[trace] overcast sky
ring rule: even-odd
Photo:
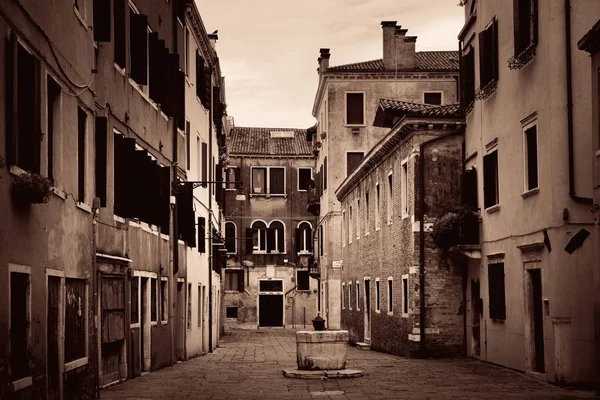
[[[195,0],[208,33],[218,30],[217,50],[226,84],[227,109],[229,115],[234,117],[236,126],[307,128],[316,122],[311,114],[318,78],[316,70],[320,48],[331,48],[330,66],[382,58],[382,35],[380,22],[384,20],[398,21],[399,25],[409,30],[407,35],[418,36],[416,44],[417,51],[432,50],[458,50],[457,36],[464,22],[463,9],[457,5],[459,0]]]

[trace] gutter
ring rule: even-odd
[[[573,104],[572,81],[572,66],[571,43],[571,0],[565,0],[565,38],[566,60],[567,103],[567,122],[568,144],[569,183],[569,195],[572,200],[577,203],[589,205],[593,205],[593,199],[585,197],[577,196],[575,187],[574,145],[573,118]]]
[[[442,140],[452,136],[465,134],[462,128],[461,130],[431,139],[420,144],[419,153],[419,223],[420,227],[419,232],[419,289],[420,301],[419,330],[420,334],[419,347],[419,351],[420,357],[424,358],[426,350],[425,335],[426,332],[425,325],[426,318],[425,311],[425,246],[424,217],[425,195],[425,179],[424,175],[425,165],[424,151],[427,146],[431,144]]]

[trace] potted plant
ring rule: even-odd
[[[34,173],[25,173],[18,176],[13,180],[12,185],[13,194],[17,200],[24,203],[33,204],[39,204],[48,202],[51,192],[52,183],[49,179],[41,175]]]
[[[453,246],[463,243],[468,236],[467,232],[465,232],[466,224],[478,224],[478,216],[475,211],[467,207],[461,206],[437,218],[434,223],[432,228],[432,236],[437,247],[444,249],[448,249]]]

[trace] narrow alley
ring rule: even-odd
[[[359,369],[365,373],[363,377],[351,379],[309,380],[290,379],[283,377],[282,370],[295,366],[295,332],[291,330],[273,329],[229,331],[222,337],[219,347],[211,354],[145,375],[140,378],[114,386],[102,391],[101,396],[102,400],[189,399],[394,399],[572,399],[594,398],[590,392],[564,389],[538,381],[512,370],[465,358],[429,360],[410,359],[373,351],[362,351],[352,347],[348,349],[347,367]]]

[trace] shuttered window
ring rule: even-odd
[[[205,67],[203,58],[197,50],[196,55],[196,83],[195,81],[196,89],[196,95],[198,99],[200,99],[202,104],[204,104],[205,83],[204,76],[204,71]]]
[[[148,59],[148,21],[147,16],[135,13],[134,11],[130,9],[130,58],[131,62],[130,75],[134,81],[141,85],[147,85],[148,81],[147,65]]]
[[[86,328],[87,306],[86,279],[75,279],[67,278],[65,284],[66,297],[65,306],[65,331],[64,362],[67,363],[86,357]]]
[[[364,112],[364,93],[346,93],[346,125],[365,125]]]
[[[312,169],[310,168],[298,168],[298,190],[305,191],[309,190],[310,185],[312,178]]]
[[[235,254],[237,251],[236,227],[234,222],[226,222],[225,227],[225,246],[227,250],[227,253]]]
[[[52,181],[54,181],[54,144],[56,140],[56,135],[60,133],[61,127],[61,104],[60,100],[61,96],[61,89],[58,84],[51,76],[47,75],[47,131],[47,168],[48,172],[47,177]]]
[[[226,189],[229,190],[236,190],[239,184],[240,180],[240,169],[237,167],[230,166],[228,167],[227,167],[225,175],[226,175]]]
[[[202,170],[202,175],[201,180],[203,181],[207,181],[208,179],[208,145],[204,142],[203,141],[201,150],[202,152],[201,156]]]
[[[203,217],[199,217],[198,220],[198,252],[202,253],[206,252],[206,219]]]
[[[461,107],[466,108],[475,100],[475,50],[473,46],[470,46],[465,49],[461,58],[461,67],[460,71],[461,87]]]
[[[168,320],[168,282],[167,278],[161,278],[160,285],[160,295],[161,317],[161,321],[165,324]]]
[[[490,25],[483,31],[479,33],[479,49],[480,71],[480,88],[484,88],[488,83],[498,79],[498,39],[497,26],[498,24],[495,18]]]
[[[513,0],[514,39],[514,55],[517,56],[522,53],[531,45],[535,45],[537,42],[538,33],[537,24],[537,0]]]
[[[364,156],[364,152],[349,152],[345,155],[347,155],[347,176],[351,174],[354,170],[361,162]]]
[[[310,279],[308,270],[296,270],[296,287],[298,291],[310,291]]]
[[[525,176],[526,190],[532,190],[538,187],[538,165],[537,142],[537,125],[534,125],[525,130],[524,134],[525,134],[524,142],[525,146],[526,172]]]
[[[77,107],[78,134],[77,145],[78,151],[77,161],[78,169],[77,167],[78,179],[78,202],[85,202],[86,168],[87,164],[86,155],[86,150],[87,114],[81,107]]]
[[[269,170],[270,187],[269,194],[285,194],[285,169],[283,168],[270,167]]]
[[[489,296],[490,319],[505,320],[506,318],[505,293],[505,285],[504,262],[496,262],[488,264],[488,274]]]
[[[186,162],[187,170],[191,170],[191,144],[190,125],[190,121],[186,119],[185,123],[186,151]]]
[[[484,165],[484,208],[488,208],[499,203],[499,198],[498,165],[498,151],[493,151],[483,157]]]
[[[478,209],[478,203],[477,172],[476,168],[473,167],[463,172],[462,193],[462,204],[472,209]]]

